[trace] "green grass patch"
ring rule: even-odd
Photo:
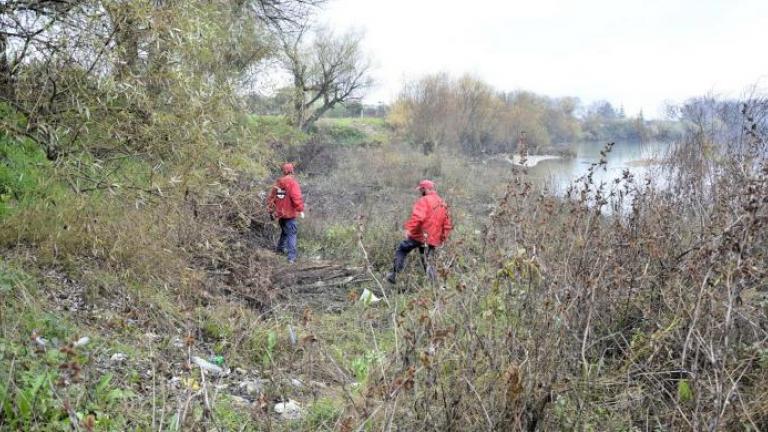
[[[384,120],[379,118],[335,118],[333,119],[323,119],[317,122],[317,130],[319,135],[326,138],[333,144],[345,147],[366,146],[375,146],[384,144],[389,142],[390,132]]]
[[[6,292],[3,303],[0,307],[0,326],[3,336],[0,340],[0,362],[8,367],[0,368],[0,425],[3,429],[32,431],[71,430],[73,423],[83,428],[90,424],[94,430],[124,430],[128,427],[122,405],[136,396],[131,390],[122,388],[114,383],[112,374],[100,372],[93,367],[92,355],[104,348],[100,341],[92,339],[87,345],[72,347],[68,344],[86,333],[58,313],[48,312],[44,304],[44,296],[39,295],[35,278],[6,262],[0,262],[0,284]]]
[[[255,115],[250,117],[249,125],[254,128],[261,140],[270,143],[279,143],[290,146],[300,144],[306,141],[307,135],[292,125],[290,123],[286,117],[282,116]]]
[[[37,200],[49,199],[56,196],[61,192],[60,188],[55,188],[50,182],[51,167],[45,156],[44,152],[35,144],[27,140],[16,140],[0,134],[0,219],[9,215],[19,208],[28,205]]]
[[[332,431],[337,420],[343,412],[343,403],[335,401],[331,398],[323,397],[318,400],[309,406],[307,416],[304,424],[305,430],[323,430]]]

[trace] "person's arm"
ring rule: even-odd
[[[266,205],[267,205],[268,212],[271,218],[275,218],[276,206],[276,193],[277,189],[276,185],[272,185],[268,194],[267,199]]]
[[[447,240],[453,228],[453,226],[447,206],[445,208],[445,217],[443,222],[442,233],[443,236],[442,241],[443,241]]]
[[[290,187],[288,191],[289,196],[296,211],[302,213],[304,212],[304,203],[301,190],[299,183],[295,180],[290,182]]]
[[[421,228],[426,216],[428,203],[424,199],[420,199],[414,204],[410,218],[405,222],[404,227],[408,234],[413,237],[418,237],[421,233]]]

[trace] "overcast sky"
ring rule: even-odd
[[[678,102],[688,97],[714,92],[726,96],[739,96],[749,85],[768,85],[768,59],[764,46],[768,39],[768,0],[533,0],[529,1],[509,0],[330,0],[318,20],[337,30],[355,29],[365,34],[364,44],[375,63],[374,77],[378,83],[365,99],[370,103],[393,100],[404,80],[435,72],[446,72],[456,75],[472,73],[501,90],[529,90],[551,96],[578,96],[586,103],[602,99],[625,107],[627,114],[635,114],[642,108],[646,117],[657,117],[664,101]]]

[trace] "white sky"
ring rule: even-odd
[[[512,0],[330,0],[318,20],[337,31],[356,30],[365,33],[364,43],[375,64],[374,77],[378,84],[365,99],[368,103],[393,100],[404,80],[435,72],[447,72],[453,75],[471,73],[501,90],[528,90],[551,96],[578,96],[585,104],[605,98],[618,107],[623,104],[629,116],[642,109],[647,117],[657,117],[664,101],[676,102],[710,92],[737,97],[749,86],[768,83],[768,58],[763,45],[768,42],[768,0],[532,0],[528,1]]]

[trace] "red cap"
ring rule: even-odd
[[[430,190],[435,190],[435,183],[429,180],[423,180],[419,182],[417,189],[429,191]]]
[[[284,163],[281,167],[282,172],[284,175],[293,174],[294,172],[294,165],[291,163]]]

